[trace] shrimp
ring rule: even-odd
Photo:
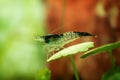
[[[71,32],[67,32],[60,34],[52,34],[44,36],[37,36],[36,39],[37,41],[44,42],[45,43],[45,47],[47,52],[50,53],[54,51],[57,51],[63,48],[64,48],[65,45],[73,41],[82,37],[89,36],[96,36],[96,35],[85,32],[77,32],[73,31]]]

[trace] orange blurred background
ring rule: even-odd
[[[113,42],[120,40],[120,35],[119,37],[120,31],[120,0],[77,0],[65,0],[65,7],[62,6],[64,6],[63,0],[46,0],[45,3],[46,3],[47,11],[47,23],[48,33],[60,33],[70,31],[79,31],[92,33],[97,35],[99,37],[95,38],[85,38],[78,40],[75,42],[74,43],[85,41],[93,41],[95,42],[95,46],[99,46],[105,44]],[[103,53],[105,54],[100,54],[83,59],[80,59],[80,54],[75,55],[74,58],[77,68],[77,69],[82,80],[100,80],[103,73],[104,73],[110,69],[111,67],[111,65],[109,57],[107,53]],[[55,61],[50,62],[48,65],[50,69],[52,74],[51,73],[52,77],[51,80],[74,80],[74,75],[69,58],[66,57]],[[114,51],[114,55],[116,63],[116,65],[120,65],[119,53],[120,51],[118,49]],[[64,25],[61,31],[62,17],[63,16],[62,13],[64,7],[65,12],[64,17]]]

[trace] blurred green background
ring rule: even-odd
[[[42,50],[42,44],[39,43],[34,40],[36,35],[41,35],[45,34],[45,26],[44,22],[45,16],[45,9],[42,0],[0,0],[0,80],[34,80],[36,75],[41,69],[45,67],[45,54],[42,53],[44,53]]]

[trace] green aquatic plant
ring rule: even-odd
[[[120,41],[118,42],[112,43],[103,45],[101,46],[88,51],[81,56],[81,58],[85,58],[91,55],[93,55],[103,52],[108,52],[109,53],[111,62],[113,67],[115,67],[114,58],[113,60],[112,51],[114,49],[120,47]]]
[[[34,80],[50,80],[50,75],[51,73],[49,69],[48,68],[44,68],[39,71],[38,72],[36,75],[36,79]]]
[[[112,54],[112,50],[120,47],[120,41],[117,42],[108,44],[106,44],[101,46],[88,51],[81,56],[81,58],[85,58],[91,55],[100,54],[98,53],[104,52],[108,52],[109,56],[110,56],[110,60],[112,65],[112,67],[109,71],[104,74],[103,73],[102,80],[120,80],[119,75],[120,77],[120,67],[116,66],[115,63],[114,58]]]
[[[102,80],[120,80],[120,67],[118,66],[114,67],[116,68],[110,70],[104,74],[103,73]]]
[[[58,52],[49,58],[48,57],[47,62],[51,62],[50,61],[58,59],[62,57],[72,55],[80,52],[84,52],[88,50],[90,48],[94,47],[93,42],[86,42],[78,44],[77,44],[64,49]]]
[[[84,52],[88,50],[90,48],[94,47],[94,43],[92,42],[86,42],[78,44],[77,44],[64,49],[51,56],[51,57],[47,59],[47,63],[48,62],[58,59],[62,57],[69,56],[72,64],[73,69],[75,74],[76,80],[79,80],[79,78],[77,70],[74,62],[73,55],[79,53],[80,52]]]

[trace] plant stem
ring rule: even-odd
[[[64,29],[64,25],[65,21],[64,23],[65,19],[65,10],[66,4],[66,0],[62,0],[63,5],[62,14],[61,26],[61,30],[63,33]],[[73,68],[75,74],[76,80],[79,80],[79,76],[75,65],[74,60],[72,55],[70,55],[70,58]]]
[[[110,58],[111,63],[112,65],[112,69],[115,68],[115,63],[114,58],[112,54],[112,50],[110,50],[112,49],[108,50]]]
[[[75,74],[76,80],[80,80],[79,77],[77,70],[75,65],[74,60],[72,55],[70,55],[70,59],[72,64],[73,69]]]

